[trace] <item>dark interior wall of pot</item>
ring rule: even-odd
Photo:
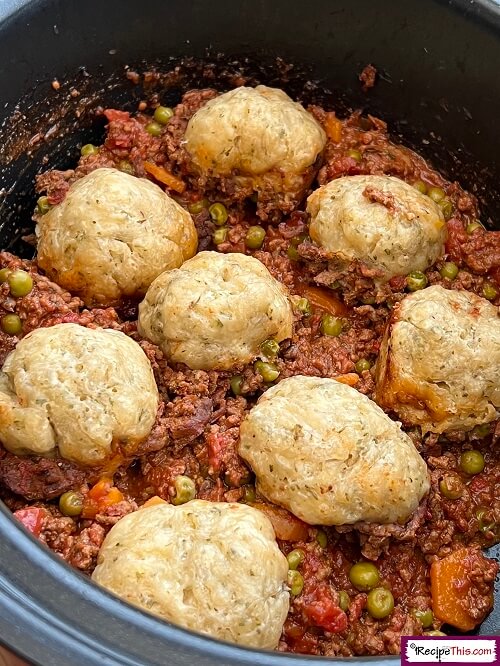
[[[248,0],[207,2],[203,0],[85,0],[35,0],[21,5],[0,28],[0,82],[2,98],[0,141],[0,185],[7,194],[0,203],[1,219],[0,244],[6,246],[30,225],[30,211],[34,205],[33,175],[49,166],[69,167],[77,156],[78,144],[98,137],[103,128],[88,111],[100,103],[129,104],[142,93],[123,77],[124,66],[140,67],[144,61],[166,67],[172,57],[198,56],[223,52],[229,57],[253,56],[254,61],[271,63],[259,77],[262,82],[276,82],[275,56],[310,68],[311,76],[322,80],[331,93],[327,101],[344,110],[346,105],[363,108],[388,120],[392,131],[478,195],[483,205],[483,220],[494,224],[495,205],[500,198],[500,163],[496,140],[500,90],[495,84],[500,58],[500,41],[482,19],[475,2],[441,2],[434,0]],[[380,72],[378,83],[369,93],[363,93],[357,76],[366,63],[373,63]],[[50,85],[54,78],[63,84],[57,92]],[[68,97],[71,86],[79,91],[77,98]]]

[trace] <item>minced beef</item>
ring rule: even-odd
[[[293,598],[278,650],[329,656],[399,654],[401,635],[420,635],[426,631],[415,613],[432,607],[429,572],[431,563],[462,547],[468,550],[471,610],[478,622],[489,612],[497,563],[482,556],[477,548],[491,546],[500,540],[500,461],[498,453],[499,424],[492,424],[490,430],[422,437],[416,428],[407,431],[427,462],[433,487],[406,525],[358,525],[317,529],[306,525],[283,509],[274,508],[256,493],[253,473],[238,455],[239,425],[267,386],[251,364],[226,372],[192,370],[181,364],[169,364],[160,349],[137,333],[137,302],[123,303],[120,308],[84,309],[82,302],[41,275],[36,264],[0,252],[0,266],[29,271],[35,283],[31,293],[20,299],[11,298],[7,284],[0,285],[0,315],[16,312],[22,320],[22,336],[39,327],[65,322],[119,329],[139,342],[151,362],[161,398],[156,423],[135,460],[123,460],[105,474],[119,490],[118,501],[89,517],[66,517],[58,510],[58,497],[67,490],[78,491],[86,502],[100,476],[58,458],[18,457],[0,449],[0,495],[21,521],[25,509],[33,508],[40,539],[72,565],[90,575],[105,535],[114,523],[156,494],[168,502],[175,496],[175,477],[186,474],[196,483],[196,497],[214,501],[249,501],[280,518],[275,527],[279,545],[285,554],[298,547],[306,554],[300,568],[304,581],[303,593]],[[376,272],[357,262],[341,270],[308,237],[304,202],[287,216],[245,198],[248,193],[236,190],[230,181],[215,184],[192,173],[183,142],[187,122],[196,110],[219,93],[207,89],[187,91],[158,138],[145,131],[152,114],[143,103],[139,114],[110,109],[103,112],[108,122],[106,139],[96,153],[82,158],[73,170],[47,172],[37,178],[37,190],[46,193],[52,206],[63,199],[71,183],[98,167],[116,167],[140,177],[149,177],[143,166],[147,160],[183,179],[187,189],[175,198],[186,208],[194,202],[223,200],[229,211],[227,240],[215,247],[211,239],[215,228],[206,205],[193,216],[199,235],[199,248],[255,255],[290,291],[295,305],[302,296],[310,300],[311,312],[296,312],[292,338],[282,342],[276,363],[282,378],[299,374],[338,378],[371,397],[374,387],[373,370],[355,371],[357,360],[375,363],[392,306],[406,294],[406,278],[399,277],[380,287]],[[475,198],[444,178],[413,151],[391,141],[384,121],[355,112],[341,122],[341,135],[328,141],[314,188],[342,175],[385,174],[442,188],[452,204],[446,253],[426,273],[428,282],[452,289],[467,289],[481,295],[487,282],[499,291],[493,302],[500,303],[500,233],[468,226],[480,217]],[[378,566],[382,584],[392,589],[396,609],[385,620],[373,620],[366,611],[367,595],[353,588],[347,572],[363,556]],[[485,457],[485,470],[471,478],[459,470],[460,453],[469,448],[479,449]],[[244,242],[247,229],[270,220],[262,248],[250,251]],[[337,338],[321,335],[321,318],[326,312],[342,319],[342,332]],[[14,348],[18,338],[0,332],[0,362]],[[461,490],[457,500],[445,499],[439,488],[444,477]],[[455,261],[460,271],[453,281],[440,275],[444,261]],[[366,89],[374,85],[376,69],[368,65],[359,77]],[[393,202],[379,191],[366,189],[365,196],[390,208]],[[329,116],[317,105],[309,109],[323,125]],[[229,382],[234,374],[240,377],[238,395],[233,394]],[[340,608],[340,591],[349,595],[347,610]],[[441,623],[434,618],[432,629],[441,629]]]

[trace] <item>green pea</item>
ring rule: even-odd
[[[290,570],[296,570],[303,561],[305,557],[304,551],[300,549],[295,549],[290,552],[287,556],[288,565]]]
[[[81,157],[85,157],[96,154],[99,152],[99,148],[92,144],[86,144],[81,147],[80,153],[81,152]]]
[[[458,274],[459,270],[457,265],[453,262],[447,262],[441,267],[440,273],[442,277],[450,280],[454,280]]]
[[[298,596],[302,592],[304,584],[304,580],[302,576],[299,571],[293,570],[288,570],[288,577],[287,581],[290,589],[290,594],[293,596]]]
[[[277,379],[280,373],[278,369],[274,364],[258,360],[254,363],[254,369],[257,373],[261,375],[265,382],[270,383]]]
[[[146,125],[145,128],[146,132],[151,135],[151,136],[158,137],[162,134],[162,125],[155,121],[152,121]]]
[[[195,498],[196,492],[196,488],[194,482],[189,476],[180,475],[176,477],[174,484],[176,492],[175,497],[171,499],[173,505],[181,505],[186,503]]]
[[[233,394],[237,396],[241,394],[241,391],[244,380],[243,376],[239,375],[236,375],[231,378],[230,382],[230,386],[233,393]]]
[[[343,326],[342,321],[338,318],[330,314],[324,314],[321,321],[320,329],[323,335],[333,337],[337,337],[341,334]]]
[[[339,598],[339,607],[344,611],[345,611],[349,608],[350,602],[350,598],[347,592],[343,590],[342,590],[338,592]]]
[[[360,591],[368,591],[376,587],[380,580],[380,575],[376,566],[370,562],[358,562],[352,566],[349,572],[349,578],[353,586]]]
[[[33,280],[31,276],[28,272],[21,270],[15,270],[9,274],[7,279],[12,296],[17,297],[23,297],[30,293],[33,288]]]
[[[441,199],[438,204],[440,207],[444,216],[445,220],[449,220],[452,216],[453,212],[453,205],[451,201],[447,198],[446,197],[442,199]]]
[[[480,451],[476,450],[467,450],[462,453],[460,459],[460,467],[462,471],[469,475],[474,475],[478,474],[483,471],[485,466],[485,462],[484,457]]]
[[[263,244],[264,240],[266,236],[266,232],[264,228],[257,225],[249,227],[245,237],[245,242],[246,246],[250,249],[259,249]]]
[[[412,609],[411,613],[415,619],[419,621],[423,629],[425,629],[433,625],[434,618],[432,610],[428,608],[424,610],[418,609]]]
[[[22,328],[22,324],[20,319],[18,315],[9,313],[5,315],[1,318],[0,323],[1,328],[6,334],[11,335],[17,335],[21,332]]]
[[[8,268],[4,268],[0,270],[0,283],[3,283],[7,281],[9,276],[12,272],[12,270]]]
[[[429,196],[434,202],[438,203],[445,197],[445,193],[443,189],[438,187],[430,187],[427,192],[427,196]]]
[[[292,245],[290,245],[287,250],[287,255],[290,260],[296,262],[300,261],[301,257],[296,247]]]
[[[371,364],[369,360],[363,358],[358,360],[355,365],[356,373],[361,374],[364,372],[369,370],[371,366]]]
[[[59,509],[63,515],[72,517],[80,515],[83,509],[83,499],[80,493],[73,491],[67,491],[60,496],[59,501]]]
[[[129,175],[135,175],[135,171],[133,166],[129,161],[125,160],[121,160],[117,163],[117,167],[120,171]]]
[[[312,313],[312,308],[310,303],[308,299],[303,297],[297,301],[296,306],[297,310],[307,317],[311,315]]]
[[[222,227],[215,230],[214,230],[212,238],[215,245],[219,245],[225,242],[227,238],[228,232],[229,231],[228,227]]]
[[[250,503],[255,502],[256,496],[256,494],[254,486],[250,485],[245,485],[243,489],[243,496],[242,501],[245,503]]]
[[[197,214],[201,212],[205,209],[209,207],[209,203],[207,199],[202,199],[188,205],[188,209],[191,214]]]
[[[378,586],[377,588],[373,589],[368,593],[366,606],[369,614],[375,619],[383,619],[389,616],[394,609],[394,597],[390,590]]]
[[[216,203],[212,204],[209,208],[209,212],[213,222],[218,226],[223,226],[228,218],[228,213],[226,207],[221,203]]]
[[[447,634],[437,630],[433,630],[431,631],[425,632],[424,636],[436,636],[434,637],[443,636],[447,636]]]
[[[425,182],[421,180],[418,180],[413,183],[413,187],[423,194],[427,194],[427,186]]]
[[[442,495],[447,499],[451,500],[455,500],[461,497],[464,489],[463,485],[458,477],[448,475],[439,482],[439,489]]]
[[[408,289],[413,292],[414,291],[421,290],[427,286],[427,278],[422,272],[418,271],[414,271],[407,276],[406,280]]]
[[[483,439],[489,435],[491,430],[490,423],[485,423],[487,424],[476,425],[473,429],[471,434],[476,438]]]
[[[310,241],[310,239],[309,235],[305,232],[304,232],[292,238],[290,242],[292,246],[297,247],[302,243],[305,241]]]
[[[347,154],[348,156],[358,162],[360,162],[362,158],[362,155],[360,151],[355,149],[350,149]]]
[[[488,300],[493,300],[497,297],[498,292],[495,286],[490,283],[484,283],[482,290],[483,296]]]
[[[38,198],[37,202],[37,206],[38,212],[40,215],[44,215],[50,210],[51,206],[49,202],[49,200],[47,196],[42,196]]]
[[[475,232],[477,229],[484,228],[482,224],[477,220],[475,220],[467,225],[466,230],[467,234],[471,234]]]
[[[173,110],[169,107],[162,106],[158,106],[155,110],[153,116],[154,120],[161,125],[166,125],[174,114]]]
[[[478,507],[475,512],[476,518],[478,522],[479,530],[484,533],[491,531],[496,527],[495,521],[490,509],[486,507]]]
[[[326,532],[322,530],[318,530],[315,537],[317,542],[321,548],[326,548],[327,546],[328,541]]]
[[[280,345],[276,340],[272,339],[268,339],[263,342],[260,347],[261,351],[264,356],[268,358],[272,358],[276,357],[279,353],[280,349]]]
[[[361,300],[363,304],[368,305],[373,305],[377,302],[376,301],[375,297],[371,295],[366,295],[368,296],[364,296]]]

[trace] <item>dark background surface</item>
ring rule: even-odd
[[[219,61],[221,70],[237,56],[240,64],[257,72],[262,82],[277,83],[276,55],[295,64],[282,86],[293,93],[308,76],[320,80],[324,101],[341,111],[358,106],[387,120],[393,133],[431,160],[441,171],[478,195],[482,203],[482,220],[493,225],[500,198],[500,160],[498,146],[498,120],[500,108],[500,13],[493,2],[422,0],[253,0],[230,1],[118,0],[0,0],[0,190],[0,244],[29,252],[16,238],[28,227],[35,200],[33,181],[35,174],[51,166],[66,167],[75,162],[80,144],[100,138],[102,125],[91,112],[98,103],[134,108],[144,92],[124,78],[124,66],[141,69],[156,62],[168,70],[174,57],[197,56],[213,61],[221,50],[229,57]],[[131,608],[89,584],[14,525],[10,516],[2,510],[0,517],[0,639],[18,653],[43,666],[116,665],[229,666],[233,664],[261,664],[265,666],[297,666],[318,660],[249,651],[208,640],[168,625]],[[366,63],[373,63],[381,73],[377,84],[367,95],[362,92],[357,76]],[[481,634],[500,635],[500,613],[496,610],[481,627]],[[373,664],[394,664],[393,659],[355,660]],[[180,92],[175,88],[162,93],[173,103]],[[76,99],[68,95],[72,85],[81,93]],[[305,98],[319,94],[317,89],[302,91]],[[62,84],[58,92],[50,84],[55,78]],[[35,143],[29,142],[37,132],[43,137]],[[320,664],[344,663],[321,658]]]

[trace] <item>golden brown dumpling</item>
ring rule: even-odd
[[[450,290],[437,286],[432,286],[409,295],[395,307],[383,339],[376,369],[376,401],[385,408],[395,411],[406,423],[421,426],[424,431],[441,432],[456,430],[468,430],[477,425],[491,422],[497,418],[500,405],[500,320],[496,306],[470,292]]]
[[[351,387],[331,379],[301,376],[293,376],[268,389],[250,411],[241,425],[239,451],[241,457],[249,463],[256,475],[258,491],[269,500],[284,507],[308,524],[333,525],[351,524],[362,521],[384,524],[404,521],[410,516],[429,489],[428,469],[408,436],[371,400]]]
[[[138,344],[121,332],[107,329],[90,329],[74,324],[66,323],[35,330],[20,340],[16,348],[7,358],[0,374],[0,440],[6,449],[17,455],[52,455],[58,447],[61,456],[71,461],[87,466],[100,466],[111,460],[120,450],[126,455],[133,455],[141,442],[147,438],[155,421],[159,400],[158,393],[150,362]]]
[[[153,282],[139,308],[139,332],[161,347],[168,359],[184,363],[193,369],[229,369],[236,365],[248,363],[258,355],[261,343],[269,337],[279,341],[292,336],[293,311],[285,289],[256,258],[237,253],[201,252],[178,269],[163,273]]]
[[[52,280],[72,293],[80,296],[87,305],[115,305],[124,297],[141,297],[155,278],[165,270],[177,267],[195,254],[197,247],[197,233],[190,215],[158,186],[147,180],[134,177],[115,169],[100,168],[74,182],[62,202],[49,210],[39,221],[37,226],[38,246],[37,262]]]
[[[92,576],[93,580],[132,604],[183,627],[220,639],[250,647],[272,649],[277,647],[289,606],[289,596],[286,586],[288,567],[287,560],[277,546],[272,526],[262,512],[242,504],[195,500],[181,506],[161,504],[145,508],[124,517],[111,529],[100,550],[97,566]]]
[[[319,159],[326,142],[326,135],[318,122],[298,103],[292,101],[282,90],[261,86],[255,88],[240,87],[210,100],[193,115],[188,124],[185,135],[186,147],[196,171],[206,178],[229,179],[237,186],[232,196],[242,195],[246,197],[257,191],[260,206],[271,203],[285,211],[291,211],[301,199],[319,167]]]
[[[380,271],[383,280],[415,271],[425,271],[444,251],[444,243],[446,239],[446,224],[440,208],[433,200],[398,178],[387,176],[359,175],[339,178],[319,188],[308,197],[307,209],[311,217],[309,231],[311,238],[332,255],[332,259],[347,265],[355,259]]]

